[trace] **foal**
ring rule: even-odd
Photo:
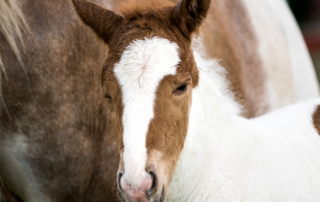
[[[202,58],[195,49],[195,58],[199,71],[199,84],[192,92],[192,103],[189,122],[188,133],[174,173],[167,191],[168,195],[166,201],[191,201],[214,201],[219,202],[226,201],[230,202],[239,201],[253,202],[260,201],[264,202],[273,201],[320,201],[320,138],[319,133],[320,99],[313,100],[290,106],[251,120],[241,117],[236,103],[228,92],[226,83],[223,77],[222,67],[214,60],[209,61]]]
[[[124,13],[124,17],[85,1],[73,0],[74,6],[81,19],[95,31],[109,46],[109,52],[102,74],[102,84],[108,103],[118,143],[118,148],[121,158],[118,171],[118,188],[127,201],[157,202],[166,201],[290,201],[315,201],[320,199],[320,194],[316,191],[320,186],[319,182],[320,164],[315,160],[320,158],[320,139],[312,122],[312,117],[319,100],[294,106],[254,120],[246,120],[240,116],[240,108],[228,88],[223,69],[215,60],[207,60],[199,38],[192,41],[194,32],[198,29],[209,8],[210,0],[195,1],[189,0],[182,0],[176,6],[165,5],[156,10],[136,10],[130,13]]]

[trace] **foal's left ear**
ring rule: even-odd
[[[190,39],[191,38],[191,34],[199,28],[203,20],[206,16],[209,9],[211,0],[180,0],[174,7],[171,13],[171,19],[179,28],[183,33],[186,36]]]
[[[85,24],[92,28],[100,38],[104,40],[108,45],[113,35],[113,33],[117,26],[122,23],[123,19],[123,17],[111,11],[97,5],[86,0],[72,0],[72,2],[77,13]]]

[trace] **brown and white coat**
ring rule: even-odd
[[[115,73],[114,68],[121,63],[121,58],[128,47],[141,44],[150,47],[155,43],[172,46],[166,53],[177,59],[177,55],[173,50],[178,50],[178,65],[171,61],[166,68],[177,69],[164,72],[159,84],[156,88],[153,105],[154,111],[147,116],[150,120],[145,145],[148,154],[143,157],[151,165],[161,160],[166,169],[161,169],[146,178],[174,172],[176,161],[182,149],[186,146],[187,129],[192,96],[191,89],[198,86],[198,66],[195,62],[193,48],[188,31],[194,31],[194,27],[184,27],[179,15],[168,18],[168,12],[176,2],[155,6],[147,10],[134,10],[130,3],[129,8],[121,10],[125,18],[108,16],[96,21],[97,26],[107,28],[95,31],[109,44],[108,48],[100,41],[96,43],[92,32],[81,24],[68,2],[63,0],[34,2],[30,0],[22,0],[20,5],[30,31],[23,30],[23,39],[26,49],[19,41],[16,45],[20,51],[21,63],[17,57],[15,44],[7,40],[8,33],[2,31],[0,38],[0,52],[3,66],[1,107],[0,143],[1,157],[0,174],[6,187],[23,201],[99,201],[112,200],[112,187],[116,178],[115,173],[119,162],[113,128],[117,134],[118,148],[121,154],[125,154],[124,135],[125,128],[122,118],[125,112],[123,90],[118,78],[121,72]],[[242,114],[248,117],[253,117],[301,99],[314,97],[318,94],[314,74],[302,40],[296,27],[285,27],[294,23],[283,1],[226,1],[214,0],[211,4],[203,26],[199,28],[199,35],[207,58],[216,58],[226,71],[231,90],[243,107]],[[114,1],[94,1],[100,5],[117,11]],[[101,36],[106,30],[119,31],[114,38]],[[101,66],[104,66],[102,77],[104,92],[100,92]],[[169,184],[169,175],[156,185]],[[1,1],[1,4],[12,4],[15,0]],[[159,188],[157,193],[150,193],[151,197],[159,196]],[[107,23],[109,20],[120,20],[119,23]],[[273,3],[278,4],[280,9],[275,11]],[[120,162],[120,173],[126,166]],[[88,10],[90,15],[103,14],[94,12]],[[110,102],[110,97],[117,101],[115,105]],[[297,66],[295,60],[299,60],[303,66]],[[148,68],[144,66],[141,71],[145,73]],[[168,135],[160,138],[154,134]],[[309,83],[301,83],[301,77]],[[105,92],[107,99],[100,97]],[[173,93],[169,100],[168,92]],[[304,73],[293,73],[301,70]],[[258,12],[260,8],[266,12]],[[157,169],[150,166],[149,170]],[[133,172],[132,176],[140,175]],[[11,13],[16,11],[8,9]]]

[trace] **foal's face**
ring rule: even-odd
[[[176,43],[164,38],[155,37],[132,41],[121,54],[120,60],[115,63],[108,58],[104,72],[103,84],[105,91],[105,95],[108,101],[118,142],[118,146],[121,157],[118,174],[118,185],[123,194],[127,195],[131,188],[137,190],[146,189],[148,197],[155,200],[159,198],[169,182],[173,172],[185,139],[187,131],[193,83],[197,82],[197,77],[192,77],[192,73],[194,68],[194,61],[190,51],[187,57],[180,57],[180,48]],[[110,56],[113,50],[111,48]]]
[[[198,72],[191,49],[191,34],[200,24],[208,9],[210,1],[182,1],[174,7],[165,7],[156,11],[146,10],[126,15],[122,17],[82,0],[73,0],[76,9],[83,21],[96,31],[98,35],[108,43],[109,47],[108,57],[102,72],[102,84],[109,107],[116,135],[121,158],[118,171],[118,188],[128,201],[164,201],[166,187],[169,183],[184,143],[187,133],[192,94],[192,88],[198,84]],[[104,24],[99,26],[99,22],[104,23],[109,19],[114,23]],[[101,16],[93,16],[96,11]]]

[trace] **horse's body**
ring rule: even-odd
[[[1,90],[0,147],[0,175],[6,190],[2,189],[3,197],[8,200],[16,195],[24,202],[45,201],[57,202],[66,201],[112,201],[113,190],[119,159],[116,148],[116,142],[106,101],[102,98],[102,90],[100,86],[101,68],[107,56],[107,46],[97,42],[92,31],[82,25],[68,2],[63,0],[34,2],[30,0],[23,0],[18,4],[25,17],[19,15],[12,23],[18,26],[23,18],[26,22],[28,29],[21,25],[22,39],[14,41],[9,36],[14,36],[20,28],[5,32],[1,26],[0,43]],[[206,22],[199,30],[209,57],[218,59],[227,71],[231,89],[244,107],[244,116],[253,117],[300,100],[317,96],[318,88],[310,60],[297,28],[290,26],[294,22],[283,1],[261,1],[264,5],[257,6],[258,1],[216,0],[212,2]],[[110,9],[115,9],[113,1],[96,1],[101,5]],[[18,3],[14,0],[0,1],[0,7],[4,5]],[[15,14],[14,7],[8,6],[7,14]],[[8,20],[1,13],[0,20]],[[129,42],[136,38],[128,38]]]
[[[0,34],[0,52],[5,72],[2,72],[2,91],[0,131],[0,175],[5,186],[25,202],[56,201],[99,201],[114,200],[115,174],[119,159],[109,117],[104,100],[102,96],[100,81],[101,67],[106,57],[107,47],[100,43],[96,43],[97,39],[92,31],[83,26],[75,15],[70,2],[65,0],[43,1],[23,0],[18,2],[23,12],[29,29],[23,29],[24,49],[18,40],[17,43],[24,66],[22,67],[4,36]],[[0,7],[7,2],[14,2],[16,1],[0,1]],[[107,1],[100,4],[108,6]]]
[[[250,202],[259,201],[263,202],[278,201],[320,201],[320,195],[318,191],[320,187],[320,158],[319,113],[320,99],[313,100],[293,105],[253,119],[246,119],[238,115],[237,105],[225,91],[225,85],[221,79],[219,71],[222,67],[214,61],[205,61],[197,52],[195,56],[200,72],[200,83],[193,91],[193,95],[188,134],[175,171],[168,190],[168,197],[166,201],[179,202],[208,201],[225,202],[242,201]]]

